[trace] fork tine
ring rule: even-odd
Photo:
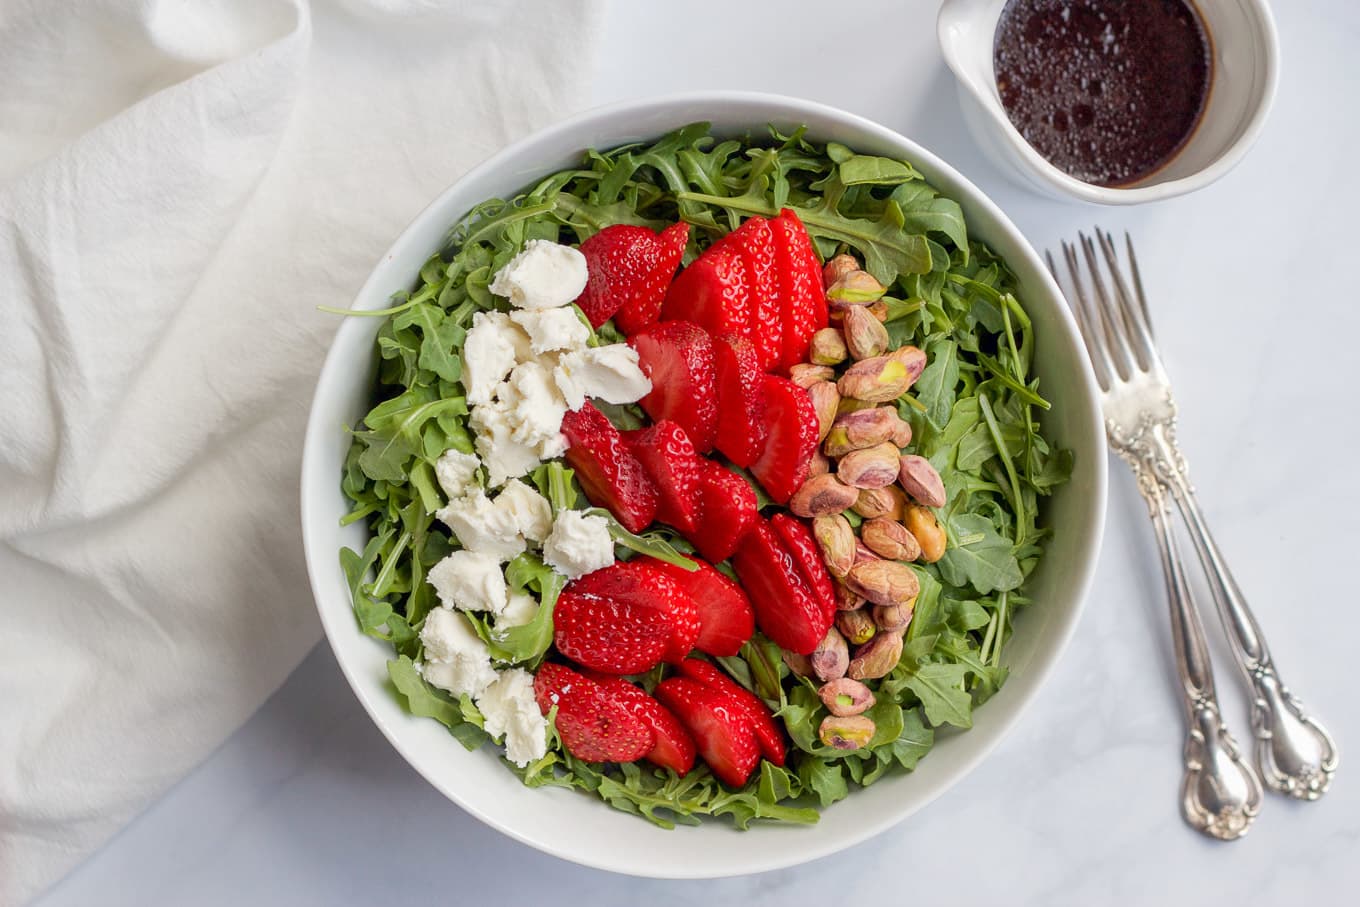
[[[1113,382],[1109,364],[1109,360],[1100,336],[1093,323],[1090,305],[1080,278],[1079,269],[1074,247],[1064,241],[1062,247],[1073,287],[1073,295],[1068,298],[1069,306],[1075,314],[1081,334],[1098,381],[1103,390],[1108,391]],[[1057,281],[1057,274],[1050,254],[1049,266]]]
[[[1147,329],[1120,267],[1110,233],[1097,231],[1097,237],[1111,276],[1115,290],[1114,295],[1124,328],[1124,337],[1132,349],[1141,369],[1145,371],[1153,369],[1158,363],[1157,354],[1150,333]]]
[[[1120,319],[1116,311],[1116,304],[1112,302],[1100,273],[1099,261],[1096,257],[1094,243],[1083,232],[1078,235],[1090,274],[1105,334],[1107,348],[1114,371],[1125,381],[1131,378],[1136,368],[1136,360],[1118,324]]]
[[[1155,331],[1152,325],[1135,253],[1130,234],[1125,230],[1126,247],[1134,289],[1139,307],[1142,313],[1144,324],[1147,329],[1149,336],[1155,339]]]

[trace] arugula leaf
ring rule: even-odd
[[[430,717],[445,725],[455,737],[469,750],[474,750],[490,738],[481,729],[482,717],[472,702],[464,696],[458,703],[437,693],[417,672],[413,661],[404,655],[387,663],[389,677],[411,714],[421,717]]]
[[[1010,542],[998,534],[991,520],[978,514],[962,514],[950,521],[949,533],[951,545],[937,565],[944,580],[954,586],[971,586],[981,593],[1017,589],[1024,579]]]
[[[906,676],[904,685],[918,696],[927,717],[933,725],[951,724],[963,728],[971,727],[972,721],[971,717],[972,701],[970,696],[963,688],[964,675],[968,669],[965,665],[929,663],[921,666]]]

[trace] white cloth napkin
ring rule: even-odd
[[[240,725],[285,678],[320,635],[301,561],[296,490],[304,418],[321,357],[339,319],[316,311],[318,303],[344,307],[396,233],[439,190],[497,148],[583,105],[593,67],[599,0],[214,0],[11,0],[0,4],[0,903],[16,903],[34,895],[108,838]]]

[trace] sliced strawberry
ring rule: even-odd
[[[705,462],[700,493],[702,515],[701,530],[689,539],[704,557],[713,562],[723,561],[732,556],[745,535],[758,519],[756,492],[745,479],[718,463],[710,460]]]
[[[719,668],[702,660],[689,658],[679,664],[682,675],[728,695],[743,708],[751,722],[756,739],[764,758],[779,766],[784,765],[786,750],[783,735],[773,715],[763,701],[753,693],[743,687]]]
[[[808,392],[786,379],[775,376],[765,376],[762,391],[765,406],[764,427],[764,446],[759,457],[750,465],[751,472],[774,502],[784,504],[807,478],[811,459],[817,447],[819,428],[818,417]]]
[[[742,332],[754,345],[761,370],[768,371],[778,367],[782,356],[783,310],[773,234],[769,222],[762,217],[752,217],[715,244],[713,248],[729,248],[739,252],[746,269],[746,285],[749,299],[747,324]]]
[[[656,320],[688,238],[688,223],[677,223],[659,234],[645,227],[630,225],[610,225],[581,244],[580,250],[586,259],[588,275],[586,287],[576,301],[593,326],[598,327],[612,316],[625,333],[645,327]]]
[[[726,656],[735,655],[754,632],[754,613],[749,599],[740,586],[706,562],[695,558],[697,569],[690,571],[675,565],[648,558],[647,562],[667,574],[691,595],[697,606],[700,630],[693,647],[710,655]]]
[[[538,668],[534,680],[535,697],[542,714],[547,715],[555,705],[558,709],[555,721],[556,728],[564,746],[573,756],[588,762],[630,762],[649,754],[656,746],[656,735],[649,724],[632,710],[629,702],[618,696],[609,694],[601,684],[567,667],[546,662]]]
[[[783,330],[780,369],[784,373],[794,365],[806,360],[812,334],[828,324],[827,305],[818,256],[801,221],[793,211],[787,208],[769,222],[773,234],[780,285]]]
[[[691,594],[668,573],[657,568],[651,559],[635,559],[631,561],[620,561],[572,581],[563,592],[605,600],[634,609],[654,610],[663,615],[669,633],[661,658],[677,663],[690,653],[701,630],[698,607]],[[610,671],[610,673],[638,673],[634,671]]]
[[[750,319],[750,303],[747,285],[747,270],[739,252],[714,245],[681,272],[671,285],[661,312],[661,320],[690,320],[712,333],[728,331],[746,332]]]
[[[625,437],[630,449],[640,462],[659,493],[656,519],[671,526],[688,536],[696,532],[700,515],[700,484],[705,460],[698,455],[686,431],[678,424],[669,420],[661,420],[650,427],[627,433]]]
[[[810,654],[824,637],[834,615],[829,616],[803,576],[798,563],[770,524],[761,520],[748,534],[732,560],[743,587],[751,598],[758,626],[770,639],[791,652],[804,655]]]
[[[634,674],[649,670],[661,662],[667,652],[674,629],[668,614],[651,606],[601,597],[566,589],[560,594],[554,612],[554,644],[562,655],[586,667],[612,674]]]
[[[644,410],[655,420],[669,419],[683,427],[699,453],[706,453],[713,448],[717,416],[716,385],[712,342],[706,330],[691,322],[683,321],[667,321],[633,335],[629,343],[638,351],[640,368],[652,381],[653,390],[640,401]]]
[[[595,678],[607,695],[623,705],[654,733],[653,748],[644,755],[647,760],[662,767],[671,769],[678,776],[685,776],[693,767],[697,751],[693,738],[672,712],[638,686],[622,678],[602,675]]]
[[[684,677],[674,677],[662,681],[656,688],[656,698],[676,715],[692,735],[698,751],[718,779],[735,787],[745,784],[760,760],[760,750],[745,710],[731,697]]]
[[[714,334],[713,343],[717,397],[716,448],[737,466],[749,467],[759,455],[763,445],[763,397],[761,393],[763,370],[753,342],[733,332]]]
[[[658,504],[658,492],[641,464],[629,450],[621,434],[593,404],[587,402],[578,412],[567,411],[560,427],[569,444],[565,457],[591,503],[608,509],[625,528],[634,533],[640,532],[654,521]]]
[[[833,619],[837,608],[833,584],[812,532],[805,522],[785,513],[777,513],[771,518],[770,523],[785,545],[793,555],[803,576],[828,615],[828,619]]]

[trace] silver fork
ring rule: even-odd
[[[1167,376],[1159,358],[1131,239],[1125,234],[1132,287],[1121,270],[1111,236],[1097,229],[1096,238],[1112,279],[1113,292],[1107,291],[1093,241],[1080,233],[1080,246],[1090,277],[1094,300],[1085,291],[1075,245],[1062,244],[1074,291],[1070,300],[1099,383],[1109,441],[1133,471],[1156,528],[1171,606],[1174,639],[1189,726],[1185,752],[1186,773],[1182,789],[1182,809],[1190,825],[1226,841],[1244,835],[1261,804],[1261,783],[1244,760],[1220,718],[1203,630],[1171,529],[1172,499],[1185,519],[1238,665],[1253,690],[1252,722],[1257,760],[1266,783],[1272,790],[1306,800],[1318,799],[1328,788],[1338,760],[1334,741],[1281,683],[1260,629],[1212,537],[1197,502],[1175,439],[1176,408]],[[1051,254],[1047,264],[1058,279]]]

